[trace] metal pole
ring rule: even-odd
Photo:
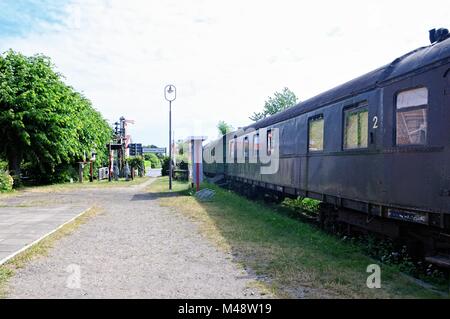
[[[198,145],[198,140],[197,143],[194,139],[195,160],[196,170],[196,190],[197,192],[200,191],[200,151],[199,147],[202,147]]]
[[[93,162],[91,159],[90,164],[90,182],[93,182]]]
[[[171,101],[169,101],[169,189],[171,192],[172,188],[172,134],[171,125],[172,127],[171,118]]]
[[[83,183],[83,165],[80,161],[79,164],[79,183]]]
[[[112,180],[112,158],[111,143],[109,143],[108,148],[108,157],[109,161],[108,170],[108,181],[111,182]]]

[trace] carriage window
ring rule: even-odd
[[[245,137],[244,140],[244,149],[243,147],[244,154],[244,158],[247,159],[249,158],[249,141],[248,137]]]
[[[214,157],[215,155],[215,146],[211,151],[211,156]]]
[[[243,153],[243,143],[241,138],[237,138],[235,144],[236,146],[236,150],[237,158],[241,157]]]
[[[323,115],[320,115],[320,116],[312,118],[309,121],[309,143],[308,150],[311,151],[322,151],[324,147],[324,120]]]
[[[233,140],[232,139],[229,143],[229,154],[230,158],[234,160],[235,152],[235,141]]]
[[[368,115],[367,102],[356,108],[350,109],[344,111],[344,117],[345,121],[344,126],[344,149],[350,149],[367,148],[368,144]]]
[[[273,131],[269,130],[267,132],[267,155],[271,155],[273,151],[274,147],[273,142],[273,137],[272,132]]]
[[[253,137],[253,155],[257,155],[259,151],[259,134],[255,134]]]
[[[402,92],[397,95],[396,108],[396,120],[397,124],[396,133],[396,141],[397,145],[415,145],[426,144],[427,134],[427,120],[428,98],[428,88],[419,88]]]

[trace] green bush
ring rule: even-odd
[[[4,171],[0,171],[0,192],[8,192],[12,190],[13,188],[13,179],[9,174],[8,172]]]
[[[131,157],[127,160],[129,165],[131,169],[137,169],[139,173],[137,173],[141,176],[143,176],[144,168],[145,166],[144,157],[140,156],[134,156],[136,157]]]
[[[169,158],[170,157],[166,156],[162,159],[162,167],[161,172],[162,176],[167,176],[169,175],[168,171],[169,173]]]
[[[151,168],[161,168],[161,160],[154,154],[144,154],[145,160],[150,161],[151,165]]]
[[[176,158],[176,162],[178,165],[179,167],[179,163],[188,163],[189,159],[188,158],[188,154],[177,154],[175,158]]]
[[[79,177],[79,163],[68,164],[70,163],[63,163],[56,165],[52,169],[48,168],[43,168],[39,163],[33,162],[26,162],[22,164],[22,170],[23,180],[24,184],[29,185],[33,185],[37,184],[42,185],[60,183],[68,183],[71,179],[74,181],[78,181]],[[90,168],[89,162],[84,165],[83,174],[85,180],[89,180]],[[93,171],[95,176],[96,170],[96,163],[94,163],[94,167]]]
[[[187,170],[189,169],[189,165],[188,162],[182,161],[178,163],[178,167],[182,170]]]
[[[318,213],[319,211],[320,205],[320,201],[309,198],[302,198],[300,197],[296,199],[292,199],[288,198],[283,201],[283,206],[290,208],[297,211],[300,211],[307,214],[308,215],[314,215]]]
[[[8,168],[8,163],[5,161],[0,159],[0,171],[6,171]]]
[[[50,183],[65,183],[71,181],[69,180],[78,181],[79,177],[79,173],[78,164],[60,164],[55,168],[55,172],[51,175],[49,179]],[[87,164],[84,169],[85,172],[87,169],[87,175],[88,173],[87,180],[90,173],[89,164]]]

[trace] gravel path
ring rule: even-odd
[[[254,278],[233,263],[231,256],[221,251],[199,234],[197,226],[186,218],[158,205],[156,196],[143,192],[148,182],[143,185],[125,188],[97,189],[81,189],[58,193],[30,195],[37,197],[50,197],[61,202],[75,202],[81,200],[85,203],[95,204],[103,208],[103,213],[96,216],[83,225],[72,234],[58,241],[48,256],[37,259],[18,271],[9,283],[8,298],[231,298],[262,297],[256,288],[251,288]]]

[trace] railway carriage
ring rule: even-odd
[[[332,207],[323,217],[393,237],[409,236],[417,240],[428,255],[450,250],[450,37],[445,29],[430,31],[431,45],[414,50],[396,59],[391,63],[301,103],[282,112],[257,122],[246,128],[229,134],[205,146],[205,156],[217,159],[217,153],[222,159],[217,163],[204,163],[204,173],[210,176],[219,175],[228,181],[241,184],[257,191],[276,192],[284,196],[301,196],[315,198]],[[273,174],[260,174],[262,150],[269,152],[276,146],[279,150],[279,170]],[[271,137],[276,128],[279,135],[278,145],[270,145],[277,141]],[[249,160],[253,152],[258,156],[256,163]]]

